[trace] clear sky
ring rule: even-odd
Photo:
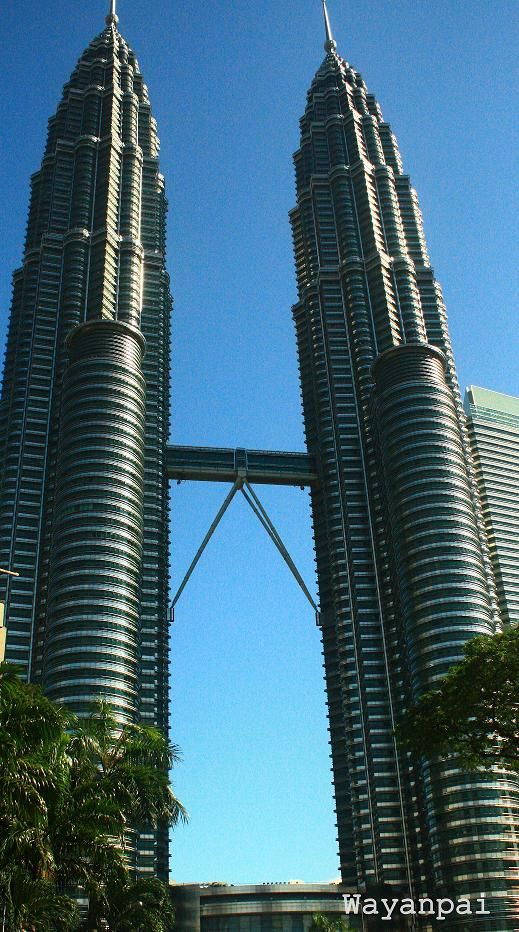
[[[303,439],[291,306],[296,296],[287,211],[295,204],[292,162],[308,85],[324,54],[320,0],[154,0],[119,0],[120,30],[136,51],[149,88],[162,143],[161,160],[169,198],[169,264],[175,301],[173,336],[173,436],[174,442],[301,450]],[[176,789],[191,813],[191,823],[174,834],[172,876],[179,881],[227,880],[232,883],[332,879],[338,875],[319,635],[309,606],[244,501],[236,500],[179,602],[172,637],[173,736],[186,758],[176,773]],[[517,74],[518,4],[512,0],[328,0],[339,52],[360,70],[397,134],[405,166],[418,190],[432,262],[445,293],[461,384],[471,383],[519,395],[517,315]],[[27,208],[29,175],[39,167],[48,119],[81,50],[103,26],[105,0],[7,0],[0,22],[2,96],[0,304],[4,334],[12,269],[20,263]],[[172,586],[177,586],[227,490],[222,486],[184,484],[173,488]],[[310,587],[315,590],[308,493],[273,489],[259,492]]]

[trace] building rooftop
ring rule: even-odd
[[[472,385],[467,387],[465,395],[465,406],[468,413],[484,414],[485,408],[486,410],[519,417],[519,397],[508,395]]]

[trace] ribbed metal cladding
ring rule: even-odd
[[[398,581],[400,610],[408,649],[408,662],[414,698],[429,689],[462,652],[462,646],[469,636],[494,633],[493,618],[472,503],[472,497],[452,394],[445,377],[445,360],[441,352],[429,345],[409,344],[385,352],[376,362],[373,368],[380,453],[385,482],[385,495],[390,521],[391,551]]]
[[[87,714],[96,698],[107,698],[121,721],[135,721],[138,710],[138,637],[141,576],[142,568],[145,386],[141,365],[145,341],[140,333],[122,322],[97,320],[77,327],[68,338],[70,361],[63,384],[61,428],[58,459],[54,527],[51,554],[46,645],[44,661],[44,687],[48,695],[80,715]]]

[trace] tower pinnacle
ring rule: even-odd
[[[110,11],[106,18],[107,25],[113,25],[111,24],[117,25],[119,19],[116,13],[116,0],[110,0]]]
[[[326,0],[322,0],[325,27],[326,37],[326,41],[324,47],[327,52],[335,52],[337,47],[336,43],[333,37],[326,2]]]

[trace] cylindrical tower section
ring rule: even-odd
[[[462,654],[465,641],[474,634],[491,634],[494,630],[487,583],[454,401],[445,376],[445,360],[441,351],[427,344],[407,344],[382,353],[373,366],[377,426],[395,568],[413,690],[415,697],[433,685]]]
[[[81,715],[87,714],[96,698],[107,698],[121,722],[134,720],[137,711],[138,637],[139,601],[142,557],[145,384],[142,369],[144,339],[139,331],[120,321],[96,320],[77,326],[67,339],[70,361],[64,378],[57,479],[54,533],[52,542],[44,680],[47,695]]]
[[[407,344],[382,353],[373,366],[375,409],[394,571],[412,691],[414,700],[436,683],[463,654],[464,645],[472,635],[494,633],[492,608],[453,393],[446,379],[446,360],[442,352],[429,344]],[[427,820],[436,889],[440,895],[477,897],[490,876],[499,877],[499,884],[491,888],[489,906],[496,924],[480,924],[484,929],[509,929],[505,915],[512,885],[510,833],[503,829],[509,817],[496,785],[480,774],[467,774],[457,769],[454,761],[422,763],[427,809]],[[485,813],[485,836],[479,830],[483,809]]]

